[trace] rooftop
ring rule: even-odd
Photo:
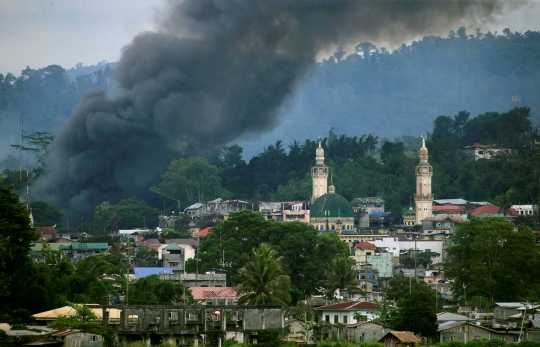
[[[348,311],[369,310],[379,310],[378,304],[370,302],[348,301],[330,305],[318,307],[314,310],[339,310]]]

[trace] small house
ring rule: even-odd
[[[384,343],[385,347],[416,347],[417,343],[421,342],[420,338],[416,337],[413,332],[405,331],[392,331],[383,336],[378,342]]]

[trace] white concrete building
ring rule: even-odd
[[[417,252],[429,251],[436,252],[441,255],[432,259],[434,264],[442,262],[443,246],[443,240],[399,240],[399,238],[389,236],[391,237],[385,237],[371,241],[370,242],[374,244],[378,247],[393,253],[394,257],[399,257],[400,255],[405,253],[416,248]]]

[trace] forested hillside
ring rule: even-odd
[[[19,144],[21,112],[24,116],[24,133],[29,134],[35,131],[56,133],[65,120],[69,118],[73,110],[79,103],[82,95],[90,90],[99,88],[107,90],[111,89],[113,81],[111,67],[115,64],[102,63],[91,66],[83,66],[79,64],[74,68],[67,70],[60,66],[54,65],[35,70],[28,67],[17,76],[11,72],[5,75],[0,74],[0,162],[9,154],[16,154],[9,144]],[[30,162],[35,161],[35,157],[29,157]]]
[[[540,114],[540,32],[517,33],[506,30],[502,33],[468,33],[462,28],[445,38],[430,36],[409,45],[404,45],[392,52],[368,43],[359,43],[354,52],[345,52],[339,49],[334,56],[320,63],[292,99],[283,109],[282,124],[270,134],[241,143],[242,147],[255,146],[255,153],[247,149],[246,153],[257,154],[265,143],[274,142],[279,139],[287,143],[293,139],[314,138],[325,134],[331,127],[335,127],[337,132],[349,135],[372,133],[389,138],[406,134],[419,136],[421,132],[430,131],[433,120],[440,115],[453,115],[462,110],[467,110],[473,115],[491,111],[503,112],[512,107],[512,96],[520,96],[520,105],[531,107],[532,120],[538,121]]]
[[[293,97],[281,109],[282,124],[270,133],[238,141],[244,149],[245,160],[261,152],[267,143],[274,143],[278,140],[286,143],[327,134],[330,128],[335,127],[337,133],[353,136],[372,133],[389,138],[405,134],[418,136],[422,132],[429,131],[433,120],[440,115],[452,115],[466,109],[473,115],[491,111],[503,112],[512,107],[512,96],[520,96],[520,105],[531,107],[532,121],[540,118],[540,32],[517,33],[506,30],[502,33],[468,33],[462,27],[445,38],[430,36],[391,52],[369,43],[359,43],[353,53],[338,49],[334,56],[317,64]],[[94,66],[86,67],[81,65],[65,71],[61,66],[51,66],[38,70],[26,69],[17,77],[16,72],[0,77],[0,161],[10,152],[7,145],[18,141],[20,112],[25,112],[27,133],[35,131],[56,131],[78,103],[83,93],[94,88],[110,89],[114,82],[113,75],[114,64],[102,62]]]

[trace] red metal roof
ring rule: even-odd
[[[226,298],[237,297],[237,295],[234,287],[191,287],[190,290],[195,301],[200,301],[204,300],[209,297],[219,297]]]
[[[206,228],[201,230],[193,234],[193,236],[206,236],[208,235],[211,228],[212,227],[208,227]]]
[[[365,242],[360,242],[356,244],[355,243],[355,248],[364,249],[373,249],[378,248],[375,245],[369,242],[367,242],[363,241]]]
[[[492,204],[488,204],[479,207],[470,212],[472,216],[476,216],[488,214],[502,214],[502,211],[500,211],[500,207],[497,206]],[[508,212],[509,217],[510,216],[517,216],[519,215],[517,211],[512,208],[510,208]]]
[[[344,302],[336,304],[318,307],[316,310],[339,310],[347,311],[370,310],[379,310],[378,304],[370,302],[348,301],[349,302]]]

